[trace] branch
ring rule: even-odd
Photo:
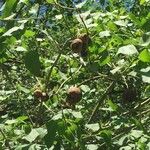
[[[106,90],[102,96],[99,100],[98,102],[94,108],[94,109],[88,121],[88,125],[93,119],[93,118],[98,110],[100,106],[101,102],[102,104],[103,102],[107,96],[110,91],[111,91],[115,84],[115,82],[112,82]]]

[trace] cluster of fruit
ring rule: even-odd
[[[82,57],[86,57],[88,53],[88,47],[91,41],[91,39],[88,34],[84,33],[85,34],[82,34],[77,38],[73,40],[72,41],[70,46],[72,50],[73,53],[77,53],[78,54]],[[66,105],[70,107],[75,107],[76,103],[77,103],[81,100],[82,96],[82,92],[80,88],[75,86],[73,86],[68,89],[67,94]],[[123,103],[130,102],[137,98],[137,93],[135,89],[136,88],[125,88],[123,92],[122,97]],[[47,101],[49,98],[48,94],[46,92],[42,92],[42,90],[38,90],[40,89],[34,91],[34,97],[38,99],[42,102]]]
[[[67,92],[67,96],[66,103],[69,107],[73,107],[77,104],[76,103],[80,101],[82,97],[82,93],[80,88],[75,86],[73,86],[69,88]],[[46,92],[42,92],[42,90],[38,89],[34,91],[34,97],[38,99],[39,101],[44,102],[48,100],[49,98],[48,94]]]

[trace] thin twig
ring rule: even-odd
[[[62,48],[59,47],[57,43],[56,44],[59,49],[59,53],[57,57],[49,71],[46,79],[46,83],[44,84],[46,84],[45,88],[47,89],[48,83],[52,73],[53,69],[57,64],[57,63],[59,60],[61,56],[63,50],[68,42],[69,41],[71,40],[69,39],[67,39],[63,46],[62,47]]]
[[[83,24],[86,31],[87,35],[89,35],[88,29],[85,22],[80,14],[81,13],[79,9],[76,9],[77,12]]]
[[[64,6],[59,3],[56,1],[54,1],[54,5],[60,7],[64,9],[72,10],[76,10],[76,8]]]
[[[45,88],[46,90],[49,83],[49,80],[51,76],[53,69],[56,65],[61,56],[61,53],[59,53],[57,57],[49,71],[46,78],[46,82],[45,85],[46,83]]]
[[[72,78],[72,76],[68,77],[65,81],[64,79],[64,83],[63,81],[62,83],[59,87],[57,91],[56,90],[55,95],[59,93],[60,90],[66,82]],[[82,67],[82,66],[81,64],[77,71],[72,75],[74,75],[78,73]]]
[[[42,103],[43,105],[49,112],[54,113],[46,104],[45,102]]]
[[[78,84],[78,86],[80,86],[86,83],[91,81],[96,80],[102,77],[106,78],[112,81],[114,80],[108,77],[109,76],[102,74],[97,75],[99,76],[95,76],[91,78],[85,80]]]
[[[94,109],[88,121],[88,123],[90,123],[95,115],[99,108],[101,103],[104,101],[108,94],[112,89],[115,83],[116,82],[112,82],[106,90],[105,92],[99,100],[95,107],[94,108]]]
[[[136,110],[145,105],[149,103],[150,102],[150,98],[147,99],[143,102],[137,105],[132,109],[135,110]],[[130,113],[130,111],[126,111],[128,112],[123,113],[123,115],[126,115]]]

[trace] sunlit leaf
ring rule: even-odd
[[[76,5],[76,8],[81,8],[86,4],[87,0],[84,0],[84,1]]]
[[[88,85],[81,85],[81,89],[85,92],[91,91],[90,90],[90,89]]]
[[[125,55],[129,55],[138,54],[138,52],[135,46],[133,45],[125,45],[127,46],[120,47],[118,50],[117,54],[121,54],[120,53]]]
[[[18,84],[17,86],[18,90],[19,90],[27,94],[28,93],[30,93],[30,90]]]
[[[71,111],[73,112],[71,112],[74,117],[77,118],[83,118],[83,114],[82,116],[81,112]]]
[[[15,119],[12,120],[8,120],[4,123],[7,124],[11,125],[9,124],[15,124],[19,121]]]
[[[22,24],[18,27],[14,27],[10,29],[5,33],[1,36],[12,36],[13,33],[17,31],[25,29],[24,28],[24,24]]]
[[[35,4],[31,9],[29,12],[31,14],[36,15],[38,11],[39,7],[39,4]]]
[[[31,37],[33,37],[35,34],[36,33],[31,30],[26,30],[24,35],[28,38]]]
[[[14,50],[20,52],[24,52],[28,50],[23,47],[19,46]]]
[[[26,136],[23,137],[23,139],[24,139],[31,143],[32,142],[39,136],[39,133],[35,130],[37,129],[32,129],[30,133]]]
[[[117,111],[118,107],[117,105],[110,100],[108,100],[108,104],[113,111]]]
[[[99,34],[101,38],[110,36],[110,31],[106,30],[108,31],[103,31],[99,33]]]
[[[128,23],[128,21],[120,20],[114,22],[116,25],[126,27]]]
[[[148,46],[150,43],[150,32],[148,32],[144,34],[143,35],[141,39],[140,45],[143,46]]]
[[[49,3],[52,3],[56,1],[54,0],[45,0]]]
[[[17,4],[18,0],[7,0],[5,4],[5,5],[2,15],[3,18],[8,17],[10,15],[11,15],[12,12],[15,8]]]
[[[137,130],[131,130],[131,131],[130,135],[136,137],[134,138],[138,138],[142,136],[143,135],[143,131]]]
[[[95,132],[99,130],[100,128],[98,123],[94,123],[96,124],[86,124],[85,126],[89,129]]]
[[[94,144],[88,144],[87,146],[87,150],[98,150],[98,145]]]
[[[144,49],[139,55],[139,59],[144,62],[150,62],[150,50]]]

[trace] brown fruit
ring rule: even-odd
[[[84,46],[87,47],[91,41],[91,39],[88,34],[85,33],[83,34],[78,38],[82,40]]]
[[[35,90],[33,94],[35,98],[41,98],[42,96],[42,91],[38,89],[36,90]]]
[[[71,44],[71,48],[74,53],[80,53],[82,50],[83,43],[82,40],[77,38],[78,39],[74,39]]]
[[[67,94],[67,103],[70,105],[74,105],[81,100],[82,97],[82,93],[80,88],[76,87],[73,87],[73,86],[69,88],[67,92],[68,96]]]
[[[124,103],[127,103],[132,102],[137,99],[137,92],[135,88],[125,88],[122,95],[122,99]]]
[[[87,57],[88,53],[88,47],[91,41],[91,39],[88,34],[85,33],[83,34],[78,38],[82,40],[83,44],[81,53],[81,57]]]
[[[42,95],[41,100],[43,101],[47,101],[49,99],[49,95],[45,92],[43,92]]]

